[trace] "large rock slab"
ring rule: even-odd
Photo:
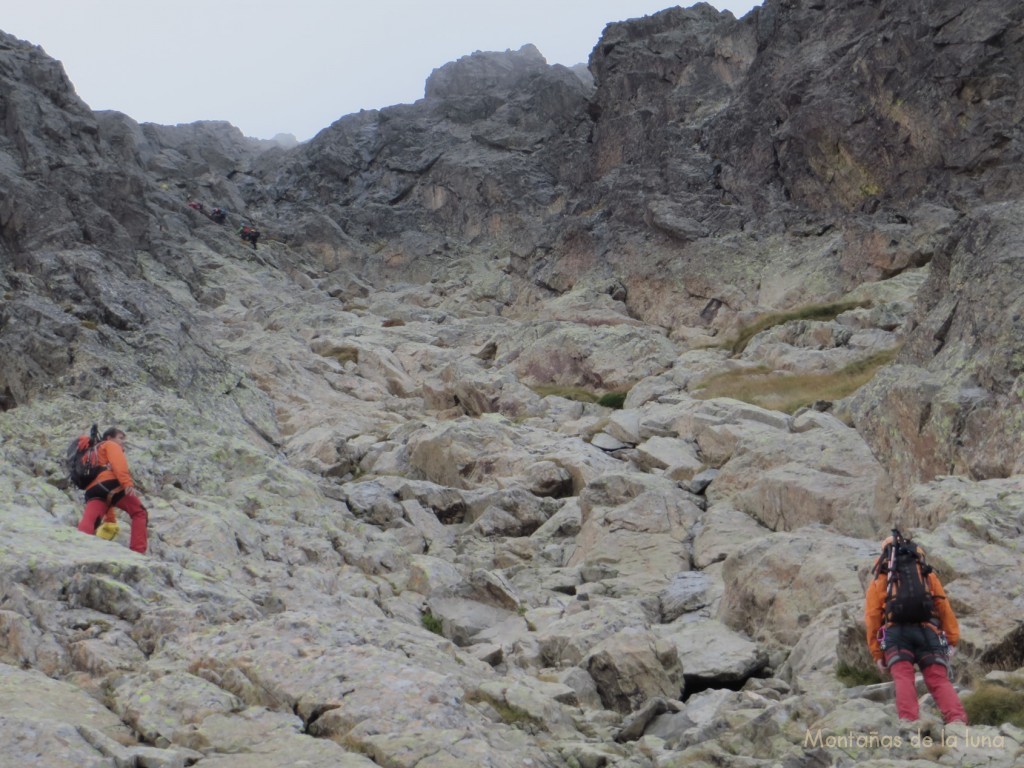
[[[770,535],[771,531],[748,514],[728,504],[718,503],[709,506],[695,530],[693,553],[694,565],[702,570],[712,564],[721,562],[741,549],[752,541]]]
[[[920,294],[915,328],[908,335],[907,345],[897,362],[851,398],[851,415],[875,453],[890,467],[894,481],[901,491],[944,474],[965,474],[977,479],[1003,478],[1021,472],[1023,451],[1019,418],[1020,404],[1018,360],[1022,342],[1016,325],[1022,298],[1017,288],[1022,276],[1021,264],[1004,254],[1019,252],[1024,236],[1019,223],[1024,206],[1018,198],[978,206],[964,217],[961,232],[942,258],[935,260]],[[980,328],[987,329],[984,347],[978,346]],[[986,247],[979,252],[970,244],[985,241]]]
[[[808,624],[807,629],[795,644],[778,672],[778,676],[792,685],[796,691],[812,693],[837,693],[844,687],[836,675],[841,654],[844,660],[856,660],[855,667],[865,671],[873,669],[873,661],[868,653],[863,622],[863,599],[832,606],[821,612]],[[848,639],[852,638],[854,644],[849,647],[840,647],[843,638]],[[853,632],[843,632],[851,627],[855,628]],[[860,636],[856,637],[856,628],[860,628]],[[869,660],[864,662],[865,655]]]
[[[686,679],[695,681],[703,687],[733,686],[743,682],[768,665],[768,653],[755,643],[716,620],[702,619],[691,621],[684,620],[653,628],[657,635],[674,645],[685,671]]]
[[[200,750],[214,746],[196,731],[196,726],[201,726],[206,718],[215,715],[225,716],[241,711],[244,707],[240,699],[215,684],[195,675],[182,672],[174,672],[154,680],[144,676],[127,676],[119,680],[111,694],[114,711],[137,733],[148,743],[164,748],[174,745]]]
[[[500,624],[509,619],[515,614],[497,607],[469,599],[449,597],[447,598],[432,598],[427,601],[428,610],[436,619],[440,621],[443,635],[458,645],[466,646],[474,642],[477,635],[487,629]]]
[[[650,699],[660,697],[680,699],[683,692],[683,667],[676,647],[653,632],[636,628],[626,628],[601,641],[580,663],[590,674],[606,707],[626,714],[637,709]]]
[[[710,503],[729,502],[773,530],[790,531],[814,523],[823,523],[848,536],[874,538],[885,525],[896,499],[887,475],[858,434],[835,419],[825,415],[822,427],[794,433],[786,429],[745,432],[707,492]]]
[[[618,631],[631,627],[644,626],[646,621],[644,611],[634,603],[620,600],[594,599],[577,605],[557,619],[538,629],[537,638],[542,656],[546,664],[554,667],[579,664],[595,646]]]
[[[654,436],[637,446],[636,457],[637,464],[646,471],[663,470],[673,481],[690,480],[704,468],[693,444],[677,438]]]
[[[538,465],[553,463],[565,468],[572,480],[571,494],[578,493],[590,480],[619,465],[600,450],[574,438],[556,438],[548,433],[514,424],[502,419],[482,418],[473,420],[461,419],[419,431],[409,437],[407,448],[410,467],[424,478],[438,484],[454,488],[470,489],[499,487],[508,483],[508,478],[517,478],[522,488],[532,488],[536,479]]]
[[[707,609],[720,598],[723,588],[719,575],[714,569],[687,571],[677,574],[659,595],[661,621],[667,624],[686,614]]]
[[[758,407],[741,401],[728,398],[715,398],[710,400],[683,401],[672,423],[673,431],[682,438],[695,440],[701,456],[710,466],[719,467],[729,460],[741,439],[763,431],[770,435],[776,435],[781,431],[788,431],[790,420],[786,414]]]
[[[632,583],[642,591],[657,591],[678,572],[690,569],[690,547],[691,531],[702,513],[693,498],[668,479],[646,475],[607,474],[589,485],[580,497],[582,526],[576,540],[576,549],[567,565],[599,565],[614,570],[618,577]]]
[[[634,383],[644,377],[660,373],[671,366],[677,355],[675,345],[661,333],[649,327],[637,327],[628,324],[602,325],[597,326],[559,322],[539,322],[524,325],[517,336],[505,339],[498,345],[496,360],[498,364],[510,363],[522,381],[532,384],[550,384],[566,386],[586,386],[605,391],[626,391]]]
[[[229,715],[211,714],[192,727],[192,739],[210,745],[201,750],[206,756],[201,763],[224,768],[240,768],[245,765],[266,767],[285,764],[291,761],[302,761],[318,768],[335,765],[345,768],[369,768],[374,764],[368,757],[345,750],[341,745],[326,739],[316,739],[304,734],[302,720],[294,714],[267,710],[261,707],[251,707]]]
[[[978,673],[994,668],[1020,667],[1024,662],[1023,629],[1017,620],[1024,597],[1019,576],[1024,565],[1024,496],[1019,478],[973,482],[948,476],[914,488],[905,505],[908,515],[924,519],[945,520],[932,531],[920,530],[914,536],[922,545],[943,583],[960,623],[962,649],[967,651],[960,663],[966,662]]]
[[[0,663],[0,714],[13,720],[42,721],[65,724],[72,728],[84,726],[101,732],[111,739],[124,742],[131,740],[131,732],[117,715],[78,687],[67,683],[52,679],[33,670],[24,670]]]
[[[838,537],[819,526],[788,533],[772,534],[749,544],[725,560],[723,572],[726,588],[720,606],[718,618],[731,627],[746,633],[755,640],[770,645],[794,646],[819,613],[832,605],[863,598],[863,589],[857,574],[877,558],[877,544]]]

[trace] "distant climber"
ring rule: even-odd
[[[214,207],[210,213],[209,216],[215,223],[222,224],[226,221],[226,213],[219,207]]]
[[[131,521],[130,550],[146,554],[148,543],[147,533],[148,513],[142,504],[129,469],[124,450],[126,439],[125,432],[114,426],[104,432],[96,449],[97,463],[104,468],[85,490],[85,508],[77,529],[88,534],[97,534],[102,517],[104,526],[112,521],[114,506],[128,513]]]
[[[203,203],[190,199],[187,204],[191,208],[201,213],[205,213]]]
[[[962,704],[949,679],[949,664],[959,640],[959,626],[939,579],[925,562],[923,549],[894,528],[893,535],[882,541],[882,551],[873,568],[874,577],[866,593],[865,608],[866,637],[869,649],[880,672],[892,674],[897,712],[900,723],[910,724],[919,719],[914,663],[920,668],[926,685],[946,723],[960,722],[966,724],[968,719]]]
[[[259,230],[248,225],[242,225],[239,230],[239,234],[242,240],[251,243],[253,249],[257,250],[257,242],[260,236]]]

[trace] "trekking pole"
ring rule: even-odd
[[[944,661],[947,671],[947,676],[951,683],[953,679],[952,659],[950,657],[950,648],[947,636],[944,630],[940,629],[938,631],[940,645],[941,647]]]
[[[903,541],[903,537],[897,528],[892,529],[893,541],[890,547],[888,568],[890,576],[895,565],[896,553],[898,545]]]
[[[890,608],[890,602],[895,595],[896,581],[894,574],[896,555],[897,549],[899,545],[898,542],[902,540],[902,536],[897,528],[892,528],[892,535],[893,540],[889,547],[889,554],[886,577],[886,595],[884,615],[885,621],[888,622],[891,617]]]

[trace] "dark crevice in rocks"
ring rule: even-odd
[[[422,505],[432,513],[442,525],[457,525],[462,524],[465,520],[467,510],[464,502],[460,501],[445,507],[431,506],[426,504]]]
[[[936,36],[952,23],[958,20],[962,17],[964,12],[961,10],[945,19],[941,22],[931,27],[931,33],[933,37]],[[940,41],[935,41],[933,44],[937,47],[943,47],[944,44]]]
[[[0,412],[4,412],[16,408],[18,404],[9,386],[6,386],[0,396]]]
[[[388,205],[397,205],[407,198],[415,188],[415,183],[405,185],[398,193],[388,200]]]
[[[694,695],[707,690],[720,690],[741,691],[750,679],[766,679],[770,677],[765,663],[740,677],[723,676],[715,677],[707,677],[695,675],[684,675],[684,689],[682,698],[684,702]]]
[[[681,700],[685,702],[694,695],[709,690],[726,690],[737,691],[741,690],[746,681],[745,679],[736,681],[722,681],[711,678],[707,678],[696,676],[684,675],[684,688]]]
[[[276,449],[280,449],[283,443],[268,432],[253,419],[242,413],[242,420],[260,436],[265,441]]]
[[[473,134],[472,139],[484,147],[492,149],[529,155],[536,151],[534,148],[513,146],[502,142],[493,140],[479,134]]]
[[[230,395],[234,391],[241,388],[244,388],[244,383],[242,379],[238,379],[235,383],[222,392],[223,395]]]
[[[1001,643],[987,650],[980,658],[980,663],[990,669],[997,670],[1012,671],[1024,667],[1024,621],[1019,621],[1017,628]]]
[[[701,320],[707,324],[710,324],[715,318],[720,308],[726,303],[719,298],[711,298],[702,310],[700,314]]]
[[[298,704],[296,704],[293,709],[295,715],[303,719],[304,723],[303,733],[315,737],[320,736],[313,727],[318,720],[327,712],[339,708],[340,704],[324,704],[316,707],[309,713],[308,718],[302,718]],[[355,691],[355,688],[342,692],[342,696]]]
[[[933,355],[938,353],[944,346],[959,304],[959,302],[956,302],[948,315],[934,334],[933,338],[938,342],[937,346],[932,350]]]

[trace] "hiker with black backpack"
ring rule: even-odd
[[[259,230],[254,227],[247,225],[242,225],[238,232],[242,240],[249,242],[255,251],[257,248],[257,242],[260,236]]]
[[[880,672],[892,674],[897,712],[900,722],[913,723],[919,719],[919,706],[916,689],[914,663],[920,668],[926,685],[946,723],[960,722],[966,724],[968,719],[962,704],[950,681],[949,664],[959,640],[958,623],[938,577],[925,561],[923,548],[894,530],[882,543],[882,551],[873,568],[874,577],[867,591],[865,605],[866,638],[870,651]]]
[[[69,467],[73,482],[85,489],[85,508],[77,529],[88,534],[96,534],[102,522],[109,525],[114,506],[125,511],[131,519],[130,549],[141,554],[146,554],[148,544],[147,531],[148,513],[139,498],[124,451],[126,440],[125,432],[116,427],[110,428],[97,439],[95,425],[90,436],[81,438],[69,448]]]

